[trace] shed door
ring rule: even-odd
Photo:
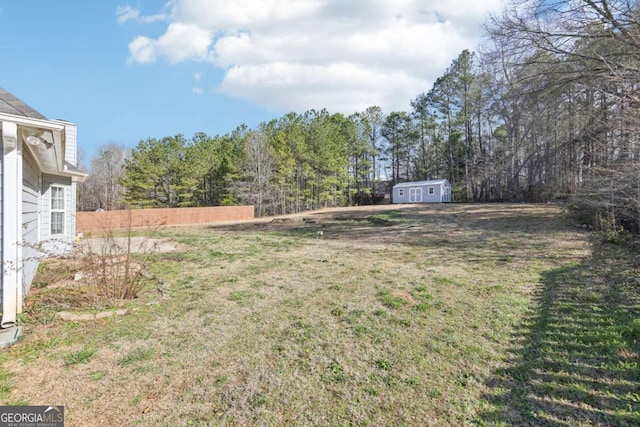
[[[415,203],[416,202],[422,202],[422,189],[421,187],[417,187],[415,188],[410,188],[409,193],[409,202]]]

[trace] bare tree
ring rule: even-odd
[[[630,182],[626,173],[637,173],[640,156],[639,132],[640,98],[640,39],[639,2],[632,0],[573,0],[567,1],[519,0],[514,2],[499,16],[494,16],[487,28],[489,37],[494,44],[494,61],[506,71],[502,80],[505,88],[498,99],[505,118],[518,118],[516,122],[505,120],[508,140],[518,145],[515,151],[510,153],[512,160],[510,173],[517,185],[523,181],[527,184],[525,191],[533,191],[538,184],[547,191],[577,195],[579,205],[589,209],[595,223],[604,227],[611,224],[614,229],[620,225],[640,232],[637,213],[638,195],[634,184],[623,186],[622,181]],[[519,113],[507,102],[514,99],[522,106]]]
[[[98,209],[111,210],[120,209],[124,207],[123,195],[123,188],[120,183],[120,180],[123,175],[123,167],[127,152],[127,149],[122,145],[114,143],[109,143],[100,147],[91,160],[91,167],[89,177],[86,182],[82,184],[80,192],[78,205],[80,210],[94,210]]]
[[[362,114],[363,121],[366,125],[367,136],[371,155],[371,193],[375,194],[377,190],[376,187],[376,182],[379,181],[380,175],[380,169],[381,165],[380,156],[384,149],[381,143],[382,139],[381,130],[384,119],[384,115],[382,109],[378,106],[369,106]]]
[[[245,142],[245,155],[242,167],[245,173],[244,177],[241,179],[238,192],[243,203],[255,204],[256,215],[260,217],[266,215],[275,213],[277,202],[277,190],[274,185],[275,165],[276,165],[274,157],[270,151],[269,144],[263,129],[251,131],[246,135]]]

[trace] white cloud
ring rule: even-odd
[[[200,95],[204,93],[204,90],[200,85],[204,78],[205,74],[201,72],[197,72],[192,74],[195,82],[195,84],[192,89],[192,92],[195,94]]]
[[[164,21],[168,19],[168,15],[163,13],[158,13],[158,14],[142,16],[139,19],[139,21],[146,24],[155,22],[160,21]]]
[[[131,62],[148,63],[155,62],[158,57],[163,57],[169,60],[170,63],[177,63],[182,61],[191,60],[202,61],[207,59],[211,54],[209,47],[212,42],[211,31],[204,29],[193,24],[187,24],[179,22],[174,22],[169,25],[165,33],[157,39],[152,39],[142,36],[138,36],[129,44],[130,58]]]
[[[425,86],[428,82],[412,76],[402,71],[382,72],[347,63],[324,65],[307,65],[283,63],[271,63],[262,65],[234,66],[228,70],[221,87],[223,93],[251,100],[273,111],[296,111],[300,112],[313,108],[319,109],[325,107],[332,112],[340,111],[348,114],[363,110],[372,105],[392,106],[396,109],[407,109],[410,98],[418,93],[413,91],[416,87]]]
[[[263,27],[272,28],[281,23],[288,23],[299,20],[313,19],[326,0],[236,0],[232,1],[226,0],[177,0],[174,4],[173,14],[175,19],[182,21],[194,23],[199,26],[221,30],[252,29]]]
[[[116,10],[117,21],[120,25],[130,20],[135,20],[139,18],[140,14],[139,10],[129,5],[123,6],[118,6]]]
[[[156,54],[153,48],[154,41],[146,37],[142,36],[138,36],[128,45],[130,54],[129,62],[137,62],[142,64],[155,62],[156,58]]]
[[[188,61],[207,62],[225,72],[218,90],[231,96],[242,98],[268,109],[278,111],[303,110],[326,107],[329,111],[349,114],[372,105],[381,105],[386,111],[408,108],[409,101],[421,92],[428,90],[433,82],[463,49],[475,49],[480,37],[480,25],[488,12],[498,10],[503,0],[448,0],[365,0],[347,2],[338,0],[170,0],[164,8],[170,22],[164,34],[156,39],[138,35],[129,45],[130,62],[148,63],[163,59],[173,63]],[[138,10],[127,6],[117,9],[118,22],[127,20],[144,21]],[[194,75],[196,93],[201,78]]]
[[[168,13],[163,12],[151,15],[141,15],[140,10],[129,5],[119,6],[116,9],[116,19],[118,23],[122,25],[128,21],[133,20],[138,22],[147,24],[150,23],[167,20],[169,17]]]

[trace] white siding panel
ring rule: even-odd
[[[76,140],[77,133],[77,129],[75,125],[70,123],[65,123],[65,160],[72,164],[72,165],[77,166],[77,138]]]
[[[66,133],[65,160],[74,165],[74,166],[78,166],[77,137],[77,127],[73,124],[69,123],[66,127]],[[69,214],[67,215],[68,221],[68,230],[67,234],[71,234],[72,238],[74,238],[76,233],[76,223],[75,219],[76,205],[76,198],[77,184],[73,182],[69,191],[68,204]]]
[[[41,253],[38,250],[39,239],[38,232],[38,221],[40,201],[39,181],[40,175],[34,159],[28,150],[24,150],[23,157],[22,218],[22,235],[23,243],[22,247],[23,263],[23,299],[28,291],[32,280],[37,270],[39,258]]]
[[[68,122],[63,122],[65,126],[65,160],[75,166],[78,166],[77,134],[77,128],[75,124]],[[68,234],[71,234],[72,238],[75,236],[75,222],[76,200],[76,190],[77,184],[73,182],[68,192],[69,196],[67,199],[68,204],[67,204],[69,211],[71,214],[67,216],[67,226]]]
[[[77,184],[73,181],[69,192],[70,196],[69,207],[69,216],[68,214],[69,228],[68,233],[70,233],[73,239],[75,239],[76,233],[76,212],[77,190]]]

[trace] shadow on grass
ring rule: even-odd
[[[640,290],[638,262],[632,254],[613,246],[603,245],[595,248],[593,256],[588,262],[552,270],[543,275],[543,283],[530,314],[513,335],[507,368],[498,370],[488,382],[488,392],[485,398],[488,409],[475,420],[478,425],[574,426],[579,425],[640,426]]]

